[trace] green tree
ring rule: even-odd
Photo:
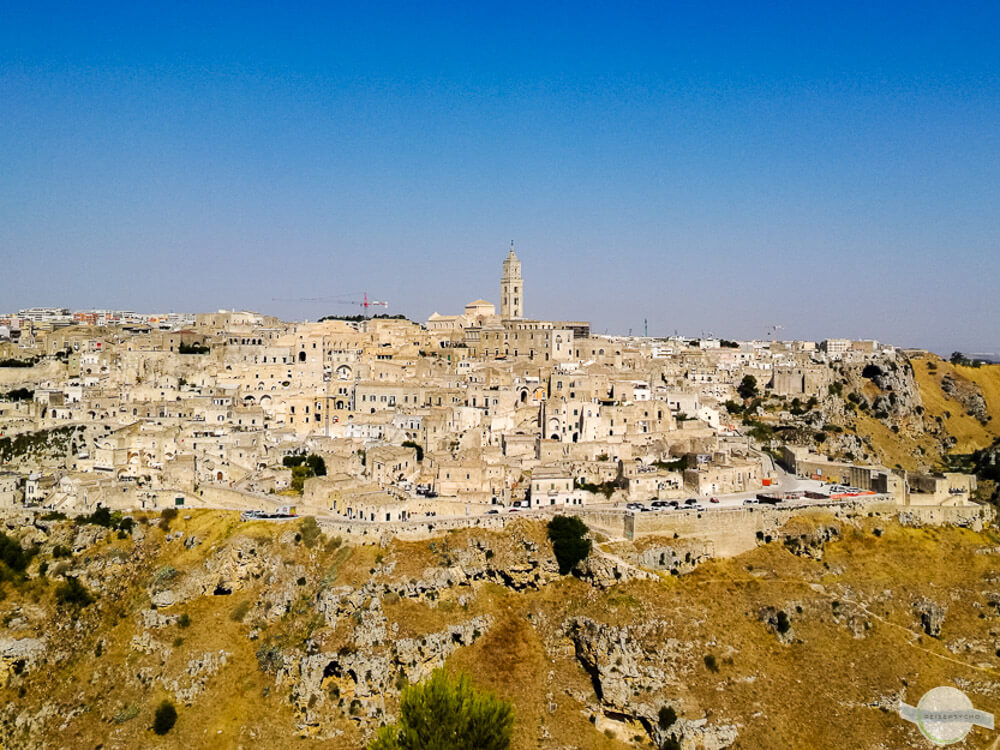
[[[738,394],[745,400],[748,400],[757,396],[758,392],[757,381],[755,377],[751,375],[745,375],[737,389]]]
[[[314,476],[326,476],[327,472],[324,459],[320,456],[316,454],[310,454],[306,459],[306,463],[312,471]]]
[[[586,537],[590,530],[579,517],[558,515],[550,520],[547,529],[548,538],[553,543],[553,551],[558,563],[560,574],[564,575],[570,572],[577,563],[585,559],[591,550],[591,540]]]
[[[731,400],[727,400],[724,405],[726,409],[729,414],[740,414],[744,409],[743,405],[735,401]]]
[[[462,675],[455,679],[450,679],[442,669],[437,669],[426,682],[404,688],[400,704],[400,717],[397,723],[383,728],[369,745],[369,750],[498,750],[507,750],[510,744],[514,718],[511,703],[473,688],[467,676]]]
[[[177,713],[173,704],[168,700],[163,700],[157,708],[155,714],[153,726],[154,732],[159,735],[163,735],[169,732],[173,727],[177,718]]]
[[[407,440],[402,443],[402,447],[411,447],[415,449],[416,453],[416,457],[418,462],[422,462],[424,453],[423,447],[418,443],[411,440]]]

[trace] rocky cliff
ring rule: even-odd
[[[132,533],[21,514],[7,515],[5,532],[33,554],[26,576],[9,576],[0,601],[0,671],[5,708],[0,713],[0,741],[5,747],[72,748],[304,747],[359,748],[379,725],[394,719],[400,690],[440,666],[465,673],[515,703],[517,748],[905,747],[917,742],[916,730],[893,713],[900,698],[912,703],[930,686],[953,683],[969,693],[977,707],[1000,712],[1000,537],[990,529],[906,527],[862,514],[795,518],[746,555],[711,561],[680,539],[599,544],[572,576],[560,576],[541,522],[522,519],[502,533],[466,529],[427,541],[358,546],[319,534],[309,523],[242,523],[234,513],[198,512],[171,520],[138,517]],[[153,709],[165,698],[178,707],[178,724],[162,738],[151,732]],[[76,578],[94,601],[76,604],[58,591]]]

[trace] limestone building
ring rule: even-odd
[[[503,264],[501,284],[501,318],[506,320],[523,318],[523,282],[521,274],[521,264],[515,253],[512,240],[509,253]]]

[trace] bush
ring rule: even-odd
[[[667,730],[676,722],[677,718],[676,711],[671,706],[665,705],[660,708],[658,715],[658,723],[661,730]]]
[[[783,611],[779,611],[777,615],[777,631],[782,634],[786,633],[790,630],[791,626],[790,620],[787,614]]]
[[[179,616],[177,623],[180,628],[186,628],[190,626],[191,622],[190,616],[186,613],[184,613]]]
[[[156,710],[153,725],[153,731],[158,735],[163,735],[167,733],[172,729],[176,722],[177,714],[175,707],[169,700],[163,700]]]
[[[237,622],[242,622],[250,609],[250,601],[245,600],[237,604],[231,612],[230,615],[230,620]]]
[[[306,458],[306,463],[312,471],[314,476],[326,476],[327,472],[324,459],[320,456],[315,454],[311,454]]]
[[[19,389],[14,389],[2,395],[2,399],[8,401],[29,401],[33,399],[34,391],[24,388],[17,388]]]
[[[424,453],[423,447],[416,442],[411,440],[407,440],[402,443],[402,447],[411,447],[415,449],[416,453],[416,457],[418,462],[422,462]]]
[[[585,523],[577,517],[556,515],[549,523],[547,531],[549,540],[553,543],[553,552],[558,562],[560,574],[564,575],[570,572],[577,564],[588,556],[591,550],[591,542],[587,537],[589,530]]]
[[[161,510],[161,518],[159,524],[159,528],[164,531],[169,531],[171,522],[178,516],[177,508],[169,507]]]
[[[94,602],[94,596],[75,578],[70,578],[58,586],[55,593],[57,603],[61,605],[67,605],[76,608],[83,608]]]
[[[711,672],[715,673],[719,671],[717,660],[714,654],[707,654],[704,658],[704,663],[707,669]]]
[[[322,534],[320,527],[313,516],[307,516],[300,521],[299,528],[299,532],[303,544],[308,548],[312,548],[320,538]]]
[[[755,377],[751,375],[745,375],[737,389],[737,393],[745,400],[746,400],[756,397],[758,393],[757,381]]]
[[[514,718],[511,703],[473,688],[465,674],[451,680],[442,669],[437,669],[425,683],[406,687],[401,696],[398,723],[382,728],[369,746],[369,750],[423,750],[428,747],[437,750],[507,750],[510,745]]]
[[[96,509],[93,513],[88,516],[83,516],[78,519],[78,523],[83,524],[91,524],[109,528],[113,525],[110,510],[104,506]]]
[[[30,561],[30,555],[23,549],[18,541],[0,531],[0,562],[13,573],[22,573],[27,567]]]

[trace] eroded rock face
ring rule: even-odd
[[[631,627],[620,627],[599,623],[586,617],[576,617],[564,623],[564,631],[573,643],[577,660],[590,676],[598,700],[606,713],[641,726],[658,747],[671,739],[683,748],[710,748],[720,750],[731,747],[738,737],[737,727],[730,725],[709,725],[706,719],[679,719],[664,729],[659,725],[658,708],[668,701],[663,692],[680,689],[672,677],[678,670],[670,668],[671,662],[683,656],[686,647],[678,640],[663,637],[662,624],[653,622]],[[647,647],[645,643],[652,634],[657,647]]]
[[[960,403],[966,413],[984,424],[988,421],[989,413],[988,407],[983,395],[981,387],[977,384],[960,377],[954,377],[949,373],[942,378],[941,385],[942,390],[946,395]]]
[[[810,532],[797,533],[782,533],[782,540],[785,547],[793,554],[813,559],[818,561],[823,559],[825,544],[840,537],[840,528],[834,525],[820,527]]]
[[[792,643],[794,639],[794,635],[790,616],[783,610],[768,606],[760,609],[758,613],[758,619],[766,626],[769,631],[775,635],[780,642],[786,645]]]
[[[623,582],[635,580],[656,580],[656,575],[640,569],[628,563],[595,553],[591,553],[586,560],[580,564],[580,578],[589,582],[597,588],[606,589]]]
[[[4,685],[8,684],[11,677],[22,674],[34,668],[46,651],[46,640],[38,638],[0,638],[0,680]]]
[[[405,684],[419,682],[443,665],[448,656],[457,648],[474,643],[488,630],[490,620],[486,617],[477,617],[441,631],[414,638],[374,640],[370,635],[355,633],[355,641],[337,651],[301,655],[279,671],[278,682],[292,687],[293,702],[299,713],[301,726],[315,729],[322,726],[329,717],[332,704],[354,716],[378,720],[386,719],[385,698],[391,696],[397,696]],[[380,607],[356,612],[381,613]],[[378,626],[384,635],[384,616]]]
[[[691,545],[678,544],[653,547],[645,550],[637,556],[637,563],[643,567],[668,571],[674,574],[682,575],[693,570],[700,564],[712,557],[703,549],[699,549]]]
[[[936,638],[940,637],[945,618],[948,609],[931,600],[927,599],[922,599],[913,603],[913,609],[919,621],[921,629],[928,635]]]

